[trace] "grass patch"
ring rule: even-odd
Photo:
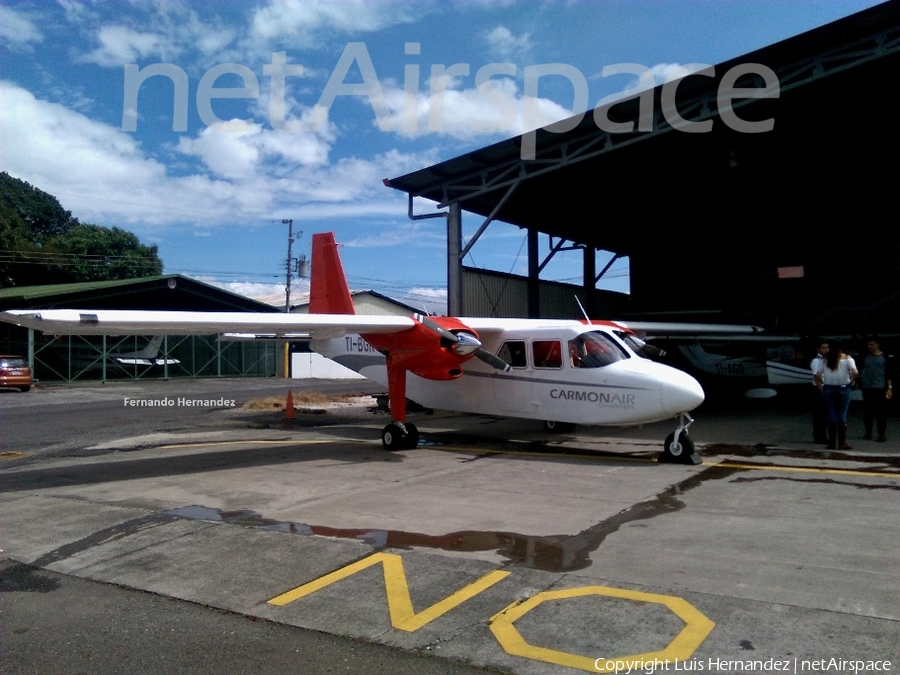
[[[358,403],[362,404],[370,398],[356,394],[325,394],[318,392],[303,391],[305,392],[293,392],[294,408],[317,407],[327,407],[331,405],[349,405]],[[284,410],[287,398],[287,392],[282,396],[270,396],[247,401],[241,408],[247,410]]]

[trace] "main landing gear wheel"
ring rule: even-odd
[[[417,427],[411,423],[392,422],[385,427],[382,432],[382,442],[385,449],[391,451],[411,449],[415,448],[418,444],[419,438],[419,433]]]
[[[572,423],[559,422],[555,421],[550,420],[542,422],[545,432],[555,434],[571,433],[575,429],[576,425]]]

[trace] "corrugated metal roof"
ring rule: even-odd
[[[679,111],[687,119],[713,119],[712,133],[682,133],[661,119],[661,85],[654,90],[654,130],[620,134],[599,129],[591,112],[571,118],[570,132],[552,133],[545,128],[535,131],[536,160],[522,159],[522,134],[384,182],[389,187],[445,205],[458,202],[463,210],[516,225],[628,255],[652,243],[642,227],[616,227],[618,219],[607,210],[610,204],[624,205],[625,216],[637,215],[637,222],[669,217],[683,205],[695,210],[699,191],[714,195],[732,190],[729,163],[740,166],[740,184],[724,202],[731,208],[737,195],[752,193],[759,185],[746,183],[748,172],[763,188],[771,181],[793,181],[805,170],[819,175],[843,173],[851,147],[862,144],[883,145],[877,135],[893,116],[893,98],[883,95],[890,90],[891,75],[900,64],[900,2],[885,3],[717,65],[714,77],[686,77],[677,88]],[[774,70],[780,82],[780,98],[736,99],[735,106],[741,105],[739,118],[749,121],[777,120],[772,133],[737,134],[719,117],[717,95],[721,79],[734,66],[760,63]],[[604,106],[607,117],[617,122],[637,121],[639,100],[632,98]],[[824,145],[828,147],[824,165],[815,152]],[[809,158],[802,170],[793,167],[798,158]],[[525,183],[503,202],[509,190]]]
[[[91,307],[115,309],[172,309],[199,310],[226,309],[240,311],[277,312],[278,308],[202,281],[176,274],[120,280],[30,286],[22,286],[0,289],[0,308],[31,308],[69,307],[78,308]]]
[[[74,283],[27,286],[20,286],[0,289],[0,300],[14,298],[27,300],[64,294],[83,293],[99,290],[120,287],[125,287],[140,283],[152,282],[172,278],[178,279],[185,278],[180,275],[169,275],[155,276],[132,279]]]

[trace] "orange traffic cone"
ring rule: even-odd
[[[284,420],[295,420],[296,417],[293,399],[292,391],[288,390],[285,408]]]

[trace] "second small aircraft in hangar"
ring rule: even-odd
[[[677,428],[665,441],[661,460],[697,462],[688,428],[693,420],[688,413],[704,401],[704,392],[696,379],[679,370],[642,357],[637,335],[620,323],[562,320],[356,315],[333,233],[320,233],[313,236],[310,314],[273,314],[230,312],[111,310],[13,310],[0,313],[1,320],[53,334],[170,335],[229,333],[264,335],[277,339],[306,333],[314,350],[388,387],[392,422],[382,430],[382,442],[387,449],[413,448],[420,435],[406,415],[406,397],[431,408],[541,420],[549,430],[569,429],[574,425],[629,426],[677,418]]]

